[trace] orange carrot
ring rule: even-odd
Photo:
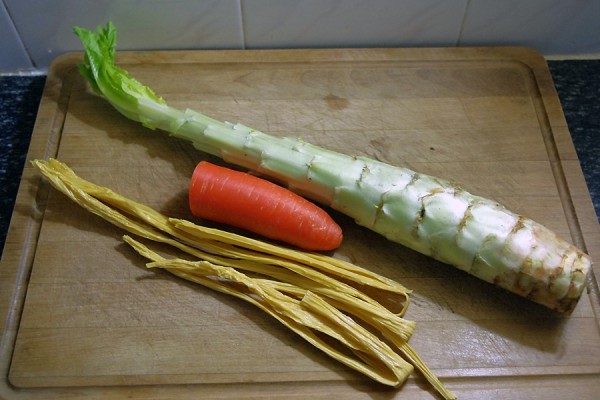
[[[322,209],[313,203],[287,189],[268,181],[246,173],[233,170],[203,161],[196,166],[192,176],[189,193],[190,209],[195,216],[245,229],[269,238],[285,242],[306,250],[332,250],[338,247],[342,240],[342,231],[339,225]]]

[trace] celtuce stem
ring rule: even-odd
[[[290,189],[352,217],[358,223],[396,242],[458,268],[486,281],[560,312],[571,313],[583,293],[592,262],[590,257],[540,224],[510,211],[496,202],[472,194],[445,180],[367,158],[341,154],[291,138],[274,137],[242,125],[220,122],[191,110],[179,111],[170,107],[150,89],[135,80],[114,64],[115,29],[109,22],[107,28],[96,33],[77,28],[77,32],[86,48],[86,63],[79,67],[94,89],[126,116],[139,121],[149,128],[164,130],[191,143],[198,149],[286,183]]]

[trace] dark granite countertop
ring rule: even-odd
[[[569,60],[548,62],[573,140],[594,205],[597,215],[600,216],[600,99],[600,60]],[[0,76],[0,250],[3,248],[25,159],[46,76]]]

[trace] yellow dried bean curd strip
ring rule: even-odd
[[[264,280],[251,278],[231,268],[217,265],[204,261],[193,262],[179,259],[165,259],[152,252],[142,244],[128,237],[124,237],[125,241],[146,258],[153,261],[147,266],[163,268],[182,278],[205,285],[221,292],[236,296],[257,306],[306,339],[313,345],[339,361],[379,382],[392,386],[402,385],[414,368],[384,343],[362,327],[347,318],[342,330],[339,324],[331,323],[331,318],[327,316],[327,310],[323,313],[312,312],[313,307],[306,309],[304,300],[297,300],[276,290]],[[324,334],[363,355],[362,357],[354,358],[337,350],[316,335],[313,330]],[[248,289],[248,293],[237,290],[228,285],[232,282],[242,285]],[[304,292],[313,299],[319,297],[309,291]],[[222,280],[216,281],[206,276],[218,276]],[[327,304],[322,299],[320,304]]]
[[[351,312],[360,317],[366,322],[380,330],[384,336],[391,340],[398,349],[423,375],[436,389],[446,399],[455,399],[456,397],[453,393],[447,390],[439,380],[429,369],[407,342],[408,338],[403,335],[403,330],[407,328],[401,326],[403,323],[397,319],[395,314],[384,312],[387,310],[380,308],[373,308],[369,310],[361,310],[357,308],[357,304],[353,303],[354,308]],[[268,282],[264,284],[277,286],[282,291],[287,291],[294,292],[295,289],[279,282]],[[335,302],[336,294],[331,294],[329,302],[338,308],[345,311],[343,304],[339,304]],[[403,321],[414,324],[414,322],[401,319]],[[298,291],[295,295],[301,295]]]
[[[318,269],[326,270],[329,273],[333,274],[381,289],[398,293],[407,294],[412,292],[397,282],[341,260],[315,253],[300,251],[282,247],[271,244],[228,232],[197,225],[189,221],[171,218],[171,222],[176,228],[184,231],[196,238],[216,240],[239,247],[274,256],[279,256],[282,258],[300,262]]]
[[[179,268],[166,268],[175,275],[254,303],[315,346],[339,361],[379,382],[394,386],[401,385],[408,373],[402,368],[394,372],[394,363],[386,363],[387,358],[369,344],[366,352],[361,346],[349,345],[352,341],[344,340],[360,359],[352,358],[325,343],[309,329],[299,325],[293,318],[280,316],[276,310],[286,310],[293,315],[305,315],[289,305],[299,303],[312,291],[326,297],[329,306],[337,308],[341,316],[346,312],[377,328],[399,348],[401,353],[421,370],[437,390],[447,398],[451,396],[406,343],[414,328],[414,322],[405,320],[398,314],[392,313],[368,296],[352,287],[314,270],[314,268],[339,276],[345,280],[350,276],[361,286],[366,279],[375,288],[404,296],[406,300],[402,314],[408,303],[408,289],[393,281],[362,269],[352,264],[316,253],[298,252],[251,239],[246,242],[244,237],[208,228],[212,232],[204,240],[202,235],[182,234],[182,226],[188,231],[197,232],[203,228],[183,220],[171,219],[142,204],[136,203],[105,188],[79,178],[69,167],[53,159],[47,162],[37,160],[32,163],[48,178],[52,185],[87,210],[129,232],[151,240],[168,244],[204,260],[211,265],[225,264],[220,268],[238,268],[277,278],[285,282],[280,282],[264,279],[254,279],[268,291],[276,290],[280,293],[293,294],[296,298],[290,303],[291,298],[276,296],[282,303],[273,303],[268,306],[257,301],[232,286]],[[333,337],[339,334],[329,328],[324,328]],[[392,351],[391,360],[400,356]],[[192,240],[194,247],[182,242]],[[173,262],[162,259],[158,264]],[[220,255],[200,250],[207,249]],[[360,345],[370,342],[365,339]],[[314,326],[326,327],[321,323]],[[135,243],[132,238],[127,243]],[[296,286],[292,282],[306,287]]]
[[[384,307],[371,304],[349,296],[345,293],[330,289],[322,289],[318,293],[324,297],[326,297],[328,302],[340,310],[358,317],[366,323],[382,331],[384,326],[390,336],[394,335],[403,340],[408,341],[413,332],[416,325],[414,321],[407,320],[391,312]],[[265,281],[265,285],[269,285],[280,291],[292,294],[298,298],[304,297],[306,290],[296,288],[300,287],[308,287],[309,291],[318,292],[315,290],[311,290],[308,284],[290,285],[284,282],[270,281]]]
[[[266,280],[267,284],[280,291],[292,294],[299,298],[303,296],[307,290],[317,293],[322,296],[326,297],[330,302],[335,303],[337,308],[348,313],[359,317],[367,323],[375,327],[385,324],[390,330],[396,332],[403,340],[408,340],[414,331],[415,322],[407,320],[397,314],[393,313],[378,303],[365,296],[358,297],[351,293],[335,287],[324,287],[317,282],[312,281],[298,274],[292,275],[285,271],[270,272],[268,276],[278,279],[279,281]]]
[[[368,360],[368,363],[376,363],[380,362],[392,371],[405,371],[407,364],[405,360],[401,358],[386,344],[375,335],[365,330],[352,319],[312,292],[308,292],[301,300],[301,304],[307,309],[319,315],[324,319],[326,324],[331,325],[334,330],[346,333],[350,342],[348,345],[362,354],[364,360]],[[411,364],[409,374],[413,368]]]
[[[216,247],[207,247],[208,251],[215,251],[222,250],[227,257],[244,259],[262,265],[276,265],[286,269],[287,271],[275,270],[261,272],[272,277],[286,277],[286,280],[307,278],[324,286],[343,292],[348,293],[369,303],[372,303],[380,307],[381,305],[371,298],[352,286],[343,283],[328,275],[325,275],[316,271],[299,261],[289,261],[278,256],[241,249],[236,246],[224,243]],[[393,291],[387,290],[392,293],[402,295],[404,302],[397,302],[402,304],[402,310],[398,313],[399,317],[403,315],[409,302],[408,294],[401,291],[397,291],[392,287]],[[319,270],[326,270],[328,265],[326,260],[319,263],[323,266]],[[194,229],[202,227],[188,223],[186,227]],[[194,241],[203,240],[199,237],[193,237]],[[297,275],[290,275],[289,271],[297,273]],[[249,269],[240,264],[239,268]],[[376,288],[380,289],[379,284],[375,282]],[[360,284],[360,282],[354,282]]]

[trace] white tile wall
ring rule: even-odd
[[[278,0],[242,0],[245,41],[248,48],[320,47],[393,46],[418,46],[455,45],[457,41],[468,0],[432,0],[410,1],[386,0]]]
[[[93,29],[111,19],[119,29],[119,49],[287,48],[308,47],[455,46],[511,44],[529,46],[546,55],[600,55],[600,0],[313,0],[3,0],[0,10],[0,72],[32,68],[45,69],[58,54],[73,50],[81,50],[81,45],[71,31],[74,24]]]
[[[118,30],[118,47],[122,49],[190,49],[221,48],[240,48],[243,43],[240,9],[240,4],[238,0],[49,0],[5,0],[10,13],[31,56],[34,66],[41,68],[47,67],[58,54],[74,50],[81,50],[79,39],[71,32],[74,25],[94,29],[110,20],[114,22]]]
[[[14,70],[32,68],[32,64],[27,53],[3,2],[0,5],[0,71],[5,70]]]
[[[566,1],[556,0],[472,0],[465,19],[462,36],[460,40],[460,45],[489,45],[498,44],[519,45],[531,47],[544,54],[575,54],[600,53],[600,0],[570,0]]]

